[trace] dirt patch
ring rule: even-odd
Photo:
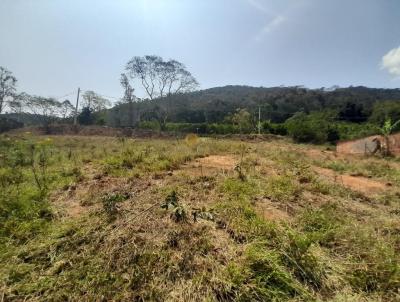
[[[227,155],[213,155],[206,157],[197,159],[195,162],[205,167],[210,167],[214,168],[221,169],[229,170],[234,168],[237,162],[235,158],[233,156]]]
[[[76,184],[73,184],[66,188],[57,191],[49,198],[54,206],[59,217],[77,217],[89,211],[100,207],[101,196],[109,192],[127,192],[133,196],[154,186],[159,187],[168,182],[169,174],[161,175],[161,179],[138,179],[134,181],[124,178],[118,178],[106,176],[101,176],[95,168],[91,165],[86,165],[84,169],[85,173],[85,180]],[[187,164],[183,165],[172,173],[176,175],[186,174],[190,176],[211,176],[220,173],[233,173],[237,161],[232,155],[214,155],[197,159]]]
[[[366,137],[347,141],[342,141],[337,143],[337,152],[344,154],[371,154],[378,147],[377,140],[384,144],[385,142],[384,138],[378,134],[373,136]],[[389,135],[389,139],[390,149],[391,153],[395,155],[400,155],[400,133]]]
[[[352,190],[368,195],[370,194],[375,195],[383,192],[389,188],[387,184],[367,178],[359,176],[343,175],[337,173],[333,170],[319,167],[314,167],[313,170],[323,177],[329,180],[329,181],[333,181],[342,185]]]
[[[209,176],[221,173],[225,174],[226,173],[232,172],[237,164],[237,160],[234,156],[230,155],[213,155],[202,158],[199,158],[182,166],[181,169],[174,171],[174,174],[186,173],[186,174],[194,176]]]
[[[290,210],[286,209],[280,209],[274,206],[271,202],[266,201],[262,200],[264,201],[257,202],[256,205],[256,210],[258,214],[268,221],[287,221],[291,219],[291,217],[288,211]]]
[[[101,176],[98,174],[93,175],[95,169],[89,170],[89,174],[85,176],[85,180],[68,186],[53,193],[50,197],[50,201],[54,206],[56,213],[60,218],[69,217],[77,217],[92,210],[98,210],[101,206],[101,199],[105,194],[114,192],[128,195],[134,197],[139,192],[150,186],[149,181],[143,180],[132,181],[126,178],[118,178],[106,176]]]

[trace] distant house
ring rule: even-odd
[[[345,141],[341,141],[337,143],[336,150],[338,153],[347,154],[371,154],[379,148],[379,144],[383,144],[385,139],[380,135],[376,135],[367,137],[364,138]],[[397,134],[390,135],[390,150],[392,154],[396,155],[400,155],[400,133],[395,133]]]

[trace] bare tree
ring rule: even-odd
[[[90,109],[92,111],[100,111],[106,108],[111,105],[111,102],[107,99],[101,96],[93,91],[85,91],[82,96],[83,100],[82,103],[82,107],[86,107]]]
[[[8,102],[8,107],[12,113],[21,114],[26,106],[27,101],[30,96],[27,93],[23,92],[15,95],[14,95],[13,99]]]
[[[162,63],[162,58],[157,56],[151,55],[146,55],[148,56],[140,57],[136,56],[131,59],[127,64],[125,68],[131,78],[135,78],[140,80],[141,84],[145,90],[150,99],[153,100],[157,95],[156,87],[157,81],[157,74],[158,66]]]
[[[138,79],[147,93],[148,97],[152,100],[157,97],[164,97],[169,95],[191,91],[195,89],[198,85],[197,81],[186,68],[185,65],[175,60],[164,61],[160,56],[148,55],[143,57],[133,57],[127,64],[125,68],[129,77],[133,79]]]
[[[75,109],[74,107],[69,100],[65,100],[60,104],[59,113],[60,117],[61,117],[64,119],[69,117],[73,114]]]
[[[12,98],[15,94],[16,90],[16,84],[17,80],[12,74],[12,73],[5,68],[0,66],[0,114],[2,113],[5,107],[6,102],[8,98]]]
[[[124,92],[123,103],[127,103],[128,105],[128,125],[132,127],[133,125],[133,103],[135,99],[134,92],[134,88],[132,87],[126,74],[122,73],[121,76],[120,81],[122,88],[123,86]]]
[[[49,125],[53,122],[58,118],[57,114],[59,111],[62,104],[53,98],[47,98],[39,96],[28,96],[26,100],[26,105],[28,109],[32,112],[43,126],[48,130]]]
[[[183,64],[175,60],[164,61],[161,57],[153,55],[149,55],[142,57],[135,56],[127,63],[126,67],[127,75],[132,79],[139,80],[150,100],[157,98],[167,99],[165,103],[155,104],[154,111],[162,129],[165,128],[165,124],[171,108],[171,96],[175,94],[182,93],[194,90],[198,85],[197,81],[186,68]]]

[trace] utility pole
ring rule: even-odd
[[[258,110],[258,133],[260,136],[261,132],[261,109],[259,105]]]
[[[74,125],[77,125],[77,117],[78,111],[79,99],[80,93],[80,89],[78,86],[78,89],[76,103],[74,118]]]

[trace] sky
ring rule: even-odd
[[[134,56],[153,54],[169,59],[175,59],[185,64],[187,68],[199,81],[201,89],[227,85],[275,86],[284,85],[303,85],[310,88],[329,87],[336,85],[343,87],[362,85],[372,87],[400,88],[400,0],[0,0],[0,65],[13,72],[18,80],[18,90],[33,94],[60,98],[65,95],[72,99],[78,87],[84,90],[94,90],[100,94],[118,99],[122,94],[119,78],[127,62]],[[136,95],[143,97],[143,91],[135,83]]]

